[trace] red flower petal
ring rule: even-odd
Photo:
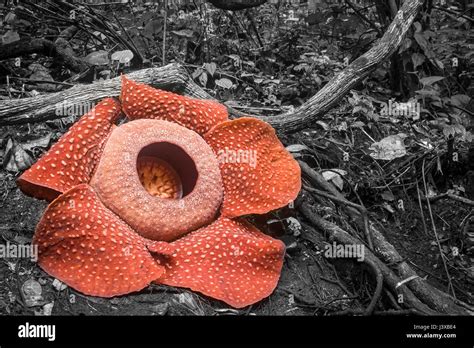
[[[285,247],[283,243],[264,234],[248,223],[239,222],[225,218],[221,218],[212,224],[194,232],[172,243],[177,248],[166,264],[166,274],[155,282],[173,286],[186,287],[227,303],[232,306],[238,308],[244,307],[254,303],[270,295],[276,287],[282,267]]]
[[[79,184],[89,182],[103,146],[114,125],[116,119],[120,113],[120,104],[116,99],[108,98],[102,101],[70,128],[49,151],[42,156],[36,163],[18,178],[17,183],[23,192],[34,197],[51,201],[60,194]]]
[[[110,297],[140,290],[145,287],[153,280],[161,276],[164,270],[151,255],[150,251],[165,254],[171,254],[173,246],[163,242],[155,242],[147,240],[137,234],[102,204],[91,187],[86,184],[81,184],[63,194],[50,204],[37,227],[33,243],[38,245],[39,265],[49,274],[57,278],[71,287],[87,295]]]
[[[202,135],[214,126],[228,119],[228,113],[225,106],[214,101],[206,100],[194,99],[151,87],[128,79],[122,75],[122,84],[121,101],[124,112],[131,120],[145,118],[166,120],[171,121],[190,129]]]
[[[244,117],[239,119],[225,122],[218,125],[205,135],[206,140],[214,150],[219,160],[224,186],[224,200],[221,212],[224,216],[235,217],[250,214],[262,214],[281,207],[295,199],[301,187],[301,174],[299,165],[286,150],[277,137],[273,128],[268,124],[257,119]]]

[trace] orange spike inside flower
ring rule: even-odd
[[[81,184],[68,191],[60,196],[50,204],[37,227],[33,242],[38,248],[38,261],[40,265],[46,272],[82,293],[95,296],[110,297],[141,290],[152,281],[163,274],[164,268],[153,257],[150,252],[166,255],[172,254],[174,247],[168,243],[150,241],[138,235],[125,223],[102,204],[90,186],[86,184]]]
[[[234,120],[224,122],[218,125],[205,135],[205,139],[217,155],[224,185],[225,196],[221,212],[224,217],[236,217],[249,214],[262,214],[281,207],[294,200],[301,188],[301,174],[299,165],[283,146],[277,137],[273,128],[268,124],[258,119],[245,117]]]
[[[137,162],[137,169],[142,186],[153,196],[164,198],[181,199],[183,194],[181,179],[174,169],[166,162],[155,157],[149,156],[140,156]]]
[[[208,131],[214,126],[228,119],[228,115],[227,108],[223,105],[211,100],[206,100],[194,99],[151,87],[128,79],[122,75],[122,82],[121,101],[124,112],[130,120],[139,119],[155,119],[171,121],[177,123],[202,135]]]
[[[220,218],[212,224],[171,243],[176,249],[165,264],[166,272],[155,282],[174,286],[185,287],[223,301],[236,308],[241,308],[257,302],[271,294],[277,285],[283,262],[285,248],[283,243],[264,234],[250,224],[236,221],[225,218]]]
[[[103,145],[110,133],[121,110],[119,102],[111,97],[103,100],[71,127],[69,131],[62,136],[57,143],[34,164],[19,177],[17,181],[18,185],[23,192],[34,197],[51,201],[60,194],[81,183],[88,183],[100,156]]]

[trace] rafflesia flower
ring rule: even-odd
[[[141,290],[152,282],[191,289],[239,308],[252,304],[270,295],[276,286],[281,272],[285,248],[282,242],[264,234],[241,217],[250,214],[262,214],[281,207],[294,200],[301,187],[300,168],[278,139],[272,127],[263,121],[247,117],[229,121],[226,108],[218,102],[192,99],[140,84],[123,77],[120,101],[110,98],[103,100],[84,116],[44,155],[18,179],[18,185],[26,194],[51,201],[35,232],[33,243],[38,244],[39,264],[46,272],[82,293],[95,296],[110,297]],[[119,126],[114,125],[123,111],[130,121]]]

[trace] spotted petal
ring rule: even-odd
[[[194,99],[151,87],[128,79],[122,75],[122,82],[121,101],[124,112],[131,120],[144,118],[165,120],[177,123],[202,135],[216,125],[228,119],[228,113],[225,106],[214,101],[206,100]]]
[[[39,265],[49,274],[57,278],[71,287],[87,295],[109,297],[125,294],[143,289],[153,280],[163,275],[165,269],[149,252],[169,255],[174,251],[174,247],[168,243],[150,241],[138,235],[119,218],[106,208],[100,201],[90,186],[86,184],[81,184],[68,191],[60,196],[50,204],[37,227],[33,243],[38,245]]]
[[[166,273],[156,282],[173,286],[185,287],[223,301],[236,308],[241,308],[259,301],[269,296],[276,287],[282,267],[285,247],[283,243],[264,234],[248,223],[235,221],[225,218],[220,218],[212,224],[196,231],[172,243],[176,249],[165,265]]]
[[[21,190],[25,193],[32,196],[50,201],[76,185],[89,182],[102,150],[103,145],[109,135],[120,112],[120,104],[116,99],[108,98],[103,100],[71,127],[69,131],[62,136],[57,143],[34,164],[18,178],[17,182]]]
[[[215,152],[218,158],[224,185],[224,200],[221,211],[224,217],[236,217],[249,214],[262,214],[281,207],[295,199],[301,187],[301,174],[299,166],[278,139],[273,128],[269,124],[254,118],[246,117],[224,122],[215,127],[205,135],[205,139]]]

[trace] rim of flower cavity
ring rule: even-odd
[[[113,130],[104,148],[101,158],[90,184],[97,192],[106,206],[118,215],[141,235],[154,240],[171,241],[212,222],[215,218],[223,199],[223,188],[218,161],[212,149],[198,133],[176,124],[161,120],[142,119],[128,122]]]

